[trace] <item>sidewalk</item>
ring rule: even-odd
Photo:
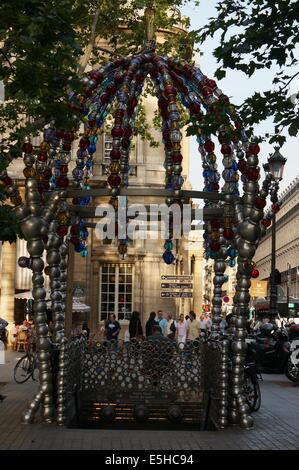
[[[178,431],[102,430],[68,429],[59,427],[53,423],[48,425],[39,423],[28,425],[22,424],[20,417],[28,402],[32,399],[37,388],[37,384],[31,380],[22,385],[18,385],[13,382],[13,368],[18,358],[23,353],[8,352],[6,356],[6,365],[0,365],[0,393],[8,397],[0,405],[0,449],[17,449],[21,450],[34,449],[80,449],[91,450],[95,449],[108,450],[196,450],[237,449],[290,450],[299,449],[299,387],[294,385],[281,375],[264,375],[264,381],[261,385],[262,391],[262,407],[260,411],[254,414],[255,422],[254,430],[246,431],[236,427],[231,427],[223,431],[214,432]]]

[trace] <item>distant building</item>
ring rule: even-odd
[[[281,272],[282,278],[282,286],[286,294],[287,288],[287,277],[288,263],[291,268],[291,282],[289,295],[297,298],[299,295],[299,280],[297,274],[299,274],[299,177],[296,177],[292,183],[283,191],[279,199],[282,203],[282,207],[276,216],[276,268]],[[271,227],[269,227],[265,235],[262,239],[256,252],[255,259],[257,263],[257,267],[260,272],[259,279],[269,280],[271,268]]]

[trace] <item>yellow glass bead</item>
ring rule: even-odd
[[[37,174],[36,176],[36,180],[39,181],[44,181],[44,177],[43,174]]]
[[[23,175],[24,173],[25,178],[32,178],[36,176],[36,172],[34,168],[32,167],[28,167],[23,170]]]
[[[220,233],[216,231],[215,231],[211,233],[211,238],[214,240],[218,240],[220,237]]]
[[[118,163],[112,163],[111,165],[110,163],[109,169],[111,173],[119,173],[120,169],[120,164]]]
[[[44,142],[43,141],[40,145],[40,149],[43,151],[48,151],[50,149],[50,145],[48,143]]]
[[[209,162],[210,163],[215,163],[217,159],[216,155],[213,153],[212,153],[208,155],[207,159]]]
[[[223,219],[223,223],[225,227],[229,227],[228,228],[232,226],[233,222],[233,218],[231,217],[224,217]]]
[[[20,195],[20,194],[15,195],[17,196],[12,196],[10,199],[12,203],[16,206],[20,204],[21,204],[22,200],[21,196]]]
[[[234,177],[235,181],[238,181],[239,179],[239,174],[237,173],[235,173]]]
[[[246,270],[250,271],[256,267],[256,263],[252,260],[251,261],[247,261],[244,265],[244,266]]]
[[[68,217],[67,213],[64,213],[62,212],[58,214],[57,219],[60,225],[67,225],[68,221],[69,221],[69,217]]]

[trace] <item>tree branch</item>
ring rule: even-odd
[[[89,61],[91,54],[95,44],[96,36],[96,30],[100,13],[100,7],[98,7],[95,13],[92,24],[90,37],[89,42],[82,57],[79,62],[78,68],[78,72],[79,74],[83,74]]]
[[[280,91],[284,90],[291,82],[295,77],[299,75],[299,71],[296,73],[295,73],[285,85],[285,86],[280,89]]]

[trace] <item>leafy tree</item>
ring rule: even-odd
[[[144,24],[142,18],[142,10],[155,2],[147,0],[131,0],[127,2],[117,2],[109,0],[2,0],[0,4],[0,79],[5,85],[5,101],[0,104],[0,171],[8,165],[8,156],[15,158],[22,156],[21,145],[25,135],[37,135],[47,123],[54,121],[56,126],[67,130],[76,128],[77,122],[67,105],[67,95],[70,90],[80,92],[82,85],[80,78],[88,66],[94,66],[106,61],[111,56],[132,54],[140,50],[144,40]],[[157,48],[163,53],[171,51],[183,55],[191,49],[196,38],[196,34],[192,32],[187,34],[181,27],[187,28],[189,24],[188,18],[182,18],[177,14],[169,14],[169,7],[180,7],[187,0],[157,0],[156,5],[156,27],[167,31],[177,27],[177,35],[169,34],[165,42]],[[150,128],[144,113],[144,106],[140,104],[140,111],[134,132],[149,140],[151,145],[157,145],[150,133]],[[0,209],[0,221],[6,225],[13,215],[8,206],[2,205]],[[97,38],[106,39],[107,47],[100,47]],[[15,222],[11,219],[11,227],[17,228]],[[6,238],[12,240],[11,234],[7,234]],[[5,237],[1,227],[0,233]]]
[[[297,0],[221,0],[216,5],[217,16],[210,19],[209,23],[200,31],[202,44],[208,37],[212,37],[217,33],[221,33],[220,45],[214,49],[214,55],[220,65],[215,74],[219,80],[226,75],[226,69],[240,70],[250,77],[258,70],[275,66],[279,66],[279,72],[272,77],[272,83],[268,90],[262,92],[258,91],[244,101],[240,109],[245,124],[252,125],[273,116],[275,134],[270,138],[270,143],[277,142],[281,145],[285,142],[285,137],[280,134],[283,129],[287,129],[290,136],[296,136],[299,129],[298,105],[299,91],[290,97],[289,88],[295,78],[299,76],[298,52],[299,32],[299,4]]]

